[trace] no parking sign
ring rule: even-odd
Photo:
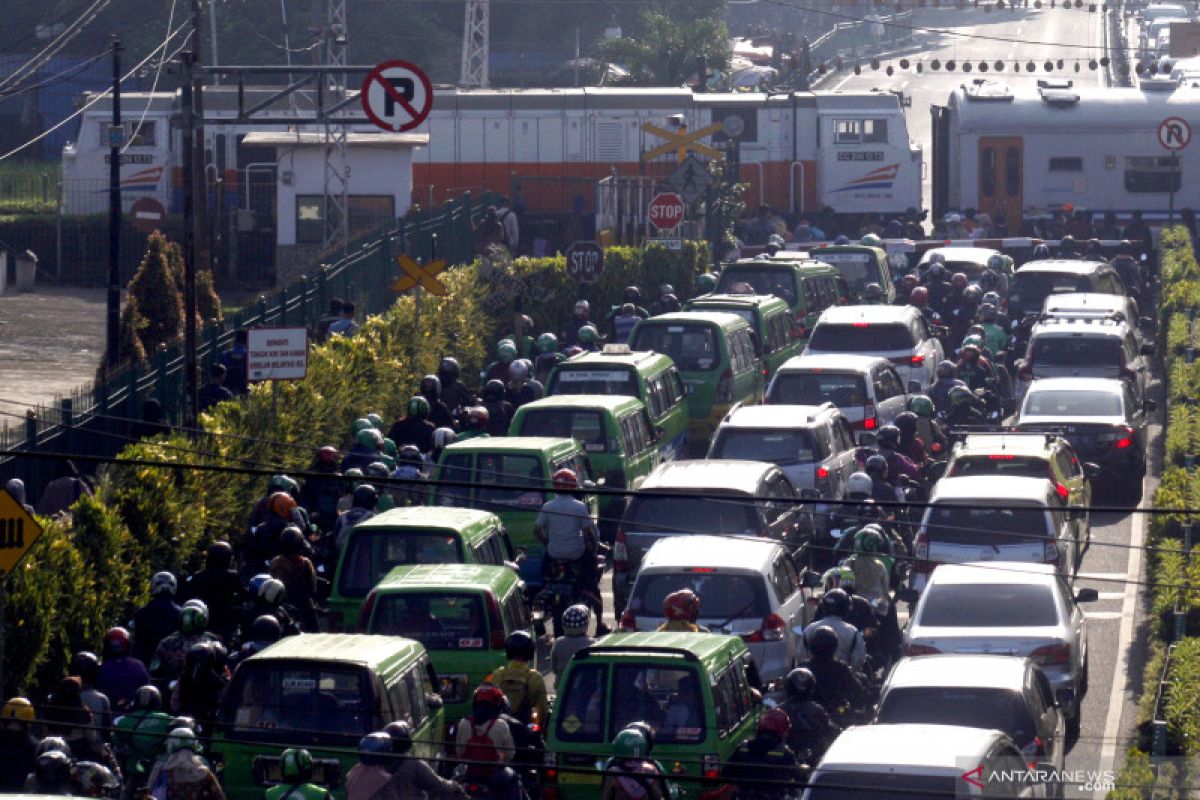
[[[377,65],[367,76],[362,86],[361,99],[364,111],[369,119],[382,129],[392,132],[403,132],[418,127],[428,116],[433,104],[433,90],[429,77],[418,67],[403,60],[392,60]]]

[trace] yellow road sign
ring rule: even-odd
[[[393,291],[404,292],[418,285],[437,296],[446,296],[448,291],[444,284],[436,278],[436,275],[445,270],[447,266],[445,261],[438,259],[422,265],[406,255],[398,255],[395,259],[404,274],[395,280],[390,286]]]
[[[715,123],[694,131],[688,131],[686,127],[681,127],[678,132],[670,131],[650,123],[645,123],[642,127],[647,132],[666,140],[665,143],[643,153],[641,157],[643,161],[648,161],[672,151],[676,151],[678,161],[682,162],[691,151],[716,159],[723,156],[722,151],[699,142],[700,139],[723,130],[723,123]]]
[[[42,526],[6,490],[0,489],[0,576],[9,575],[41,536],[43,532]]]

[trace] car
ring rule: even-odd
[[[1046,564],[1066,575],[1075,567],[1081,554],[1080,544],[1074,537],[1076,529],[1055,485],[1044,477],[979,475],[975,476],[944,478],[936,483],[924,512],[914,543],[915,562],[911,574],[911,587],[922,592],[932,571],[941,564],[979,561],[1018,562],[1025,564]]]
[[[1080,604],[1098,600],[1097,590],[1088,588],[1073,593],[1066,579],[1050,564],[1011,564],[992,562],[941,565],[934,571],[911,616],[903,637],[906,656],[922,656],[946,653],[994,654],[1029,658],[1042,668],[1067,719],[1070,736],[1079,731],[1081,701],[1088,688],[1088,644],[1086,620]]]
[[[1049,763],[1062,770],[1066,748],[1066,721],[1046,674],[1033,661],[1000,655],[966,654],[942,654],[902,658],[894,665],[881,690],[873,724],[913,723],[963,726],[1004,731],[1019,748],[1026,761]]]
[[[839,271],[829,264],[812,259],[803,253],[783,251],[772,257],[762,257],[738,261],[723,267],[715,292],[726,294],[735,293],[749,287],[755,294],[773,294],[787,303],[804,337],[810,333],[819,315],[830,306],[850,302],[854,295]]]
[[[723,311],[736,314],[752,325],[755,335],[754,342],[757,354],[763,363],[765,376],[769,379],[784,362],[797,355],[803,349],[804,337],[786,302],[782,299],[773,295],[733,294],[706,294],[688,301],[683,308],[687,311]]]
[[[801,505],[798,493],[779,466],[759,461],[710,459],[677,461],[657,468],[630,499],[617,531],[613,552],[613,582],[614,604],[618,612],[624,608],[644,555],[657,540],[668,536],[684,534],[744,535],[767,538],[784,543],[790,551],[797,552],[813,538],[812,512]]]
[[[1090,292],[1070,292],[1050,295],[1044,300],[1040,320],[1057,319],[1112,319],[1126,323],[1131,326],[1140,342],[1144,337],[1143,331],[1154,326],[1154,320],[1150,317],[1140,317],[1137,302],[1130,296]]]
[[[1047,785],[1038,781],[1015,743],[1001,731],[951,725],[901,724],[879,724],[852,727],[844,731],[834,740],[813,772],[800,800],[899,800],[906,797],[943,799],[981,797],[1045,797],[1053,795]],[[976,768],[978,773],[973,780],[965,780]]]
[[[841,245],[835,244],[822,244],[809,250],[809,255],[833,266],[841,274],[854,296],[863,297],[867,286],[873,283],[878,284],[882,291],[882,302],[891,303],[895,301],[895,287],[887,254],[883,248],[858,243]],[[780,252],[776,258],[786,255]]]
[[[621,631],[654,631],[666,620],[662,612],[664,598],[676,590],[691,589],[700,599],[700,624],[714,633],[738,634],[748,644],[762,679],[768,682],[784,677],[802,656],[799,637],[793,629],[802,628],[813,618],[812,589],[803,585],[799,568],[786,548],[777,542],[746,537],[697,535],[668,537],[657,541],[645,555],[620,622]]]
[[[1012,258],[995,249],[979,247],[940,247],[926,250],[917,266],[918,272],[923,276],[934,260],[935,255],[940,257],[948,274],[961,273],[965,274],[970,285],[979,286],[981,276],[988,270],[990,258],[998,255],[1003,259],[1004,265],[999,271],[1003,282],[1007,282],[1014,272]]]
[[[921,390],[917,384],[907,386],[893,362],[880,356],[845,354],[804,354],[786,362],[773,378],[767,390],[764,402],[768,404],[817,405],[827,402],[834,403],[856,431],[873,431],[894,421],[895,417],[907,409],[911,390]]]
[[[1128,381],[1102,378],[1046,378],[1033,383],[1026,393],[1015,420],[1014,429],[1021,431],[1050,431],[1058,433],[1069,441],[1080,459],[1099,465],[1099,479],[1125,490],[1131,498],[1140,498],[1142,478],[1146,472],[1147,415],[1157,407],[1154,400],[1136,398]]]
[[[743,406],[731,411],[719,425],[708,452],[708,459],[752,459],[777,464],[797,490],[811,490],[823,499],[842,500],[849,476],[858,469],[855,457],[856,446],[853,431],[845,416],[833,403],[827,402],[817,406],[795,405]],[[834,508],[820,503],[815,507],[817,529],[826,530]]]
[[[1009,283],[1008,302],[1008,317],[1019,324],[1023,317],[1039,314],[1048,296],[1059,293],[1102,293],[1116,295],[1127,295],[1126,289],[1116,269],[1106,262],[1069,259],[1042,259],[1028,262],[1021,266]]]
[[[1071,521],[1075,529],[1073,537],[1079,546],[1085,546],[1090,540],[1090,507],[1092,503],[1092,479],[1100,474],[1099,465],[1081,462],[1068,440],[1052,432],[970,432],[954,445],[941,477],[1002,476],[1045,477],[1053,483],[1056,491],[1067,507],[1080,510]]]
[[[1147,357],[1156,353],[1153,343],[1139,344],[1135,329],[1125,322],[1115,319],[1045,318],[1032,327],[1024,358],[1017,361],[1017,398],[1022,397],[1032,381],[1049,377],[1084,377],[1121,378],[1131,382],[1138,397],[1144,396],[1148,375]]]
[[[802,356],[833,353],[883,356],[895,365],[906,387],[912,381],[922,388],[931,386],[936,380],[936,366],[945,357],[942,342],[934,336],[920,310],[912,306],[875,305],[871,306],[844,306],[827,309],[820,317]]]

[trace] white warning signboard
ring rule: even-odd
[[[292,328],[259,328],[250,330],[248,338],[248,378],[253,381],[276,380],[300,380],[305,378],[307,373],[307,330],[302,327]]]

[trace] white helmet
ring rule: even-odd
[[[433,443],[435,448],[440,450],[455,442],[456,438],[456,432],[450,428],[442,427],[435,430],[433,436]]]
[[[530,372],[530,365],[527,359],[516,359],[509,366],[508,372],[510,380],[520,382],[528,379]]]
[[[207,604],[202,600],[198,598],[193,598],[184,603],[183,608],[192,607],[200,608],[206,617],[209,615],[209,610]]]
[[[848,477],[847,486],[847,492],[850,494],[858,494],[871,495],[873,487],[873,482],[870,476],[864,472],[855,472]]]
[[[150,595],[155,596],[165,592],[171,595],[175,595],[177,591],[177,580],[173,574],[164,570],[153,575],[150,582]]]
[[[259,597],[266,602],[272,605],[281,603],[286,593],[286,588],[282,581],[272,578],[264,582],[259,589]]]
[[[562,619],[564,631],[567,635],[585,635],[591,620],[591,611],[585,604],[575,604],[566,609],[563,613]]]

